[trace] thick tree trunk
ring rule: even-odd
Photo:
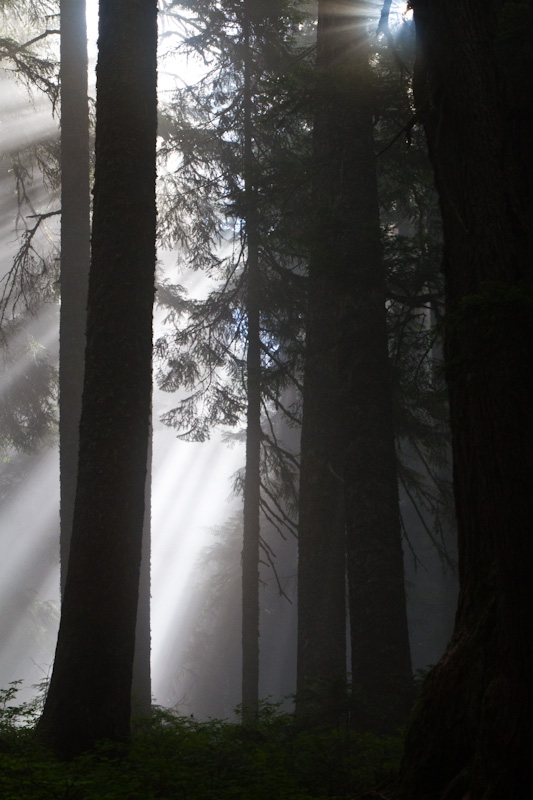
[[[152,311],[155,258],[155,168],[157,0],[101,0],[97,96],[96,165],[91,271],[89,285],[86,363],[80,434],[80,455],[72,540],[56,655],[48,696],[37,731],[41,738],[63,755],[70,756],[88,748],[99,738],[118,739],[129,735],[132,673],[142,539],[151,396]]]
[[[79,429],[83,383],[87,294],[90,254],[90,175],[87,38],[85,0],[60,0],[61,58],[61,275],[60,342],[60,420],[59,424],[60,446],[61,528],[61,595],[64,591],[71,537],[78,462]]]
[[[87,38],[86,19],[86,0],[62,0],[60,7],[61,31],[61,162],[62,178],[60,356],[60,463],[61,519],[60,545],[61,597],[64,593],[71,539],[78,463],[79,434],[85,353],[86,310],[90,255],[90,177]],[[145,522],[143,534],[143,554],[134,666],[133,700],[136,713],[149,713],[151,706],[150,653],[150,500],[151,463],[149,458],[147,480]]]
[[[260,330],[260,281],[257,193],[255,182],[256,167],[253,148],[252,103],[252,55],[250,13],[248,3],[245,8],[243,28],[245,47],[244,86],[244,168],[245,190],[245,216],[247,251],[247,286],[246,313],[248,326],[246,370],[247,390],[247,417],[242,566],[242,718],[244,726],[253,728],[257,724],[259,669],[259,554],[260,532],[260,456],[261,434],[261,353]]]
[[[343,431],[345,438],[343,471],[344,475],[352,665],[353,719],[355,726],[385,732],[405,723],[412,700],[412,671],[408,631],[391,382],[386,315],[385,272],[381,244],[378,193],[373,134],[373,90],[362,4],[354,4],[361,15],[341,20],[340,34],[338,13],[324,19],[323,45],[329,56],[327,95],[333,123],[328,144],[334,159],[330,169],[339,186],[339,219],[345,232],[342,243],[337,246],[336,257],[344,286],[339,323],[340,335],[339,375],[344,418]]]
[[[305,648],[316,656],[321,652],[340,668],[345,632],[340,592],[344,593],[344,564],[341,556],[342,536],[335,523],[339,493],[343,491],[350,607],[354,725],[386,729],[401,724],[407,714],[411,668],[405,601],[403,566],[386,324],[384,273],[380,241],[379,214],[373,144],[372,91],[365,32],[358,29],[364,19],[363,8],[355,2],[345,15],[336,3],[320,0],[317,49],[318,100],[314,128],[314,199],[316,218],[310,268],[308,351],[305,384],[300,515],[299,680],[303,681]],[[329,587],[320,584],[319,566],[327,563],[326,552],[335,566],[336,574],[323,573]],[[322,603],[322,591],[332,606],[308,610],[307,602]],[[309,563],[315,561],[315,597],[308,575]]]
[[[310,254],[302,424],[298,539],[298,622],[296,715],[338,722],[344,701],[346,685],[346,563],[342,463],[342,411],[339,392],[339,318],[343,279],[338,273],[337,248],[344,233],[338,224],[335,198],[339,188],[330,172],[330,163],[334,154],[329,150],[332,120],[330,107],[324,108],[322,102],[328,102],[327,91],[321,92],[330,59],[324,48],[324,4],[319,7],[318,47],[316,69],[319,89],[314,117],[312,197],[314,212]]]
[[[533,557],[531,476],[533,472],[533,391],[529,374],[533,357],[533,300],[532,170],[529,150],[532,132],[531,60],[521,58],[530,46],[531,4],[446,0],[438,4],[420,0],[414,4],[419,45],[414,87],[419,114],[425,125],[440,198],[444,227],[444,263],[447,296],[446,363],[450,400],[459,555],[460,593],[454,635],[445,655],[426,681],[409,729],[402,773],[402,797],[417,800],[464,798],[479,800],[519,799],[533,795],[530,749],[533,696],[531,673],[533,666],[533,585],[530,574]]]

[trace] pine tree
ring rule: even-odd
[[[151,395],[152,310],[155,261],[155,173],[157,4],[153,1],[100,0],[100,16],[93,235],[89,290],[86,362],[80,433],[80,455],[72,540],[56,655],[50,686],[36,734],[63,756],[74,756],[104,738],[116,740],[129,735],[132,673],[141,554]]]
[[[392,389],[387,341],[385,276],[382,257],[373,134],[373,91],[363,7],[358,4],[346,15],[330,2],[319,3],[317,42],[317,97],[314,126],[315,236],[311,249],[309,303],[300,497],[299,693],[319,679],[327,678],[322,703],[328,711],[333,706],[337,683],[342,674],[344,568],[342,539],[345,525],[350,612],[354,725],[388,730],[404,720],[408,707],[411,667],[406,613],[393,420]],[[324,573],[329,587],[321,586],[318,566],[330,552],[337,552],[335,574]],[[344,502],[344,523],[336,523],[340,495]],[[338,599],[335,609],[328,606],[335,593]],[[330,639],[335,629],[336,651]]]
[[[61,533],[60,537],[61,587],[64,592],[69,554],[77,474],[79,433],[84,364],[87,293],[90,253],[90,167],[87,34],[85,0],[62,0],[60,5],[61,49],[60,55],[61,101],[61,294],[60,323],[60,492]]]
[[[531,229],[532,170],[529,155],[532,116],[530,28],[532,19],[531,4],[472,0],[466,4],[413,2],[418,43],[417,66],[412,80],[418,113],[426,132],[443,219],[446,296],[445,365],[450,404],[459,561],[460,594],[454,633],[445,655],[426,679],[408,731],[399,795],[414,800],[447,796],[489,800],[528,797],[533,791],[529,749],[533,696],[531,688],[532,640],[530,564],[532,557],[530,478],[533,468],[532,386],[529,373],[532,358]]]
[[[208,22],[202,19],[204,39],[200,33],[189,42],[197,48],[212,46],[216,35],[225,60],[230,52],[232,61],[217,65],[217,72],[189,93],[201,103],[194,129],[184,118],[182,104],[175,109],[181,114],[181,127],[173,128],[182,152],[181,181],[188,179],[193,206],[191,237],[180,227],[178,234],[188,243],[192,263],[224,278],[224,283],[201,302],[177,300],[175,292],[164,288],[163,300],[189,315],[189,325],[176,333],[174,346],[166,340],[159,343],[159,351],[170,367],[162,376],[163,388],[177,388],[185,383],[195,391],[164,417],[191,438],[205,438],[214,424],[234,424],[246,416],[246,466],[240,479],[244,500],[243,565],[243,723],[254,727],[258,706],[259,634],[259,549],[270,555],[260,532],[260,510],[285,522],[278,500],[270,492],[264,466],[290,483],[291,471],[273,438],[262,429],[261,418],[269,420],[284,388],[294,382],[299,349],[289,339],[301,326],[298,311],[298,263],[292,252],[279,248],[280,206],[288,193],[274,159],[282,152],[287,159],[288,140],[281,144],[275,121],[283,118],[282,104],[289,92],[283,85],[283,66],[291,67],[290,39],[292,22],[275,13],[286,8],[256,3],[237,10],[233,6],[207,7]],[[210,251],[214,240],[234,228],[239,250],[237,258],[220,259]],[[288,137],[294,129],[294,121],[283,131]],[[224,370],[233,378],[233,385],[224,380]],[[164,223],[177,212],[174,205]],[[206,199],[213,203],[206,214]]]

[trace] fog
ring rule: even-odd
[[[203,443],[183,443],[158,418],[177,401],[155,388],[153,411],[152,542],[151,570],[152,578],[152,690],[155,703],[180,707],[201,716],[229,714],[239,699],[239,533],[241,502],[232,492],[233,474],[244,464],[244,444],[225,445],[219,432]],[[51,673],[59,613],[59,477],[57,439],[34,455],[10,452],[0,466],[0,532],[3,556],[0,562],[0,686],[22,679],[26,691]],[[262,665],[260,694],[278,701],[295,689],[296,593],[296,542],[289,534],[286,541],[266,525],[268,540],[275,554],[282,594],[271,569],[262,566]],[[52,140],[58,135],[57,117],[52,117],[49,101],[35,94],[33,98],[6,73],[0,79],[0,104],[2,108],[0,198],[3,214],[0,221],[0,275],[8,273],[19,242],[14,175],[7,156],[15,150]],[[438,660],[450,633],[455,584],[450,572],[443,573],[437,554],[427,542],[420,524],[411,518],[410,528],[418,558],[417,568],[408,548],[405,552],[414,668],[420,668]],[[214,573],[199,566],[206,547],[230,541],[235,536],[231,563],[235,569],[220,605],[206,605],[207,586]],[[20,336],[33,343],[57,365],[58,351],[58,304],[52,301],[27,323]],[[33,176],[28,179],[29,197],[21,212],[25,216],[57,207],[57,197],[47,195],[48,189],[36,164]],[[160,274],[182,283],[193,295],[204,292],[201,275],[176,271],[177,253],[160,252]],[[160,74],[160,92],[170,91],[175,72],[183,82],[197,74],[198,66],[187,62],[169,63],[168,58]],[[24,357],[9,363],[9,350],[2,363],[0,397],[28,368]],[[89,54],[94,69],[97,0],[88,0]],[[215,643],[225,638],[227,655],[214,657],[212,644],[203,651],[207,661],[200,663],[199,637],[202,632]],[[58,246],[58,225],[53,220],[42,228],[40,247]],[[156,337],[163,328],[163,314],[156,310]],[[407,498],[403,498],[404,515],[414,517]]]

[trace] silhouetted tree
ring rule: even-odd
[[[198,33],[189,40],[191,48],[208,52],[215,42],[219,43],[216,77],[190,90],[191,97],[201,102],[192,108],[199,118],[193,128],[180,100],[190,92],[182,92],[174,109],[178,124],[169,124],[180,144],[182,163],[178,170],[189,183],[190,200],[184,202],[193,211],[191,233],[184,234],[180,219],[180,238],[186,241],[193,265],[224,276],[224,283],[200,303],[182,302],[181,310],[189,314],[189,326],[181,328],[174,340],[178,348],[161,341],[159,350],[169,364],[162,386],[171,389],[186,384],[195,390],[179,407],[165,415],[165,420],[185,430],[190,438],[206,438],[212,425],[223,422],[233,424],[246,417],[246,464],[237,481],[244,499],[242,626],[243,667],[242,682],[243,723],[254,727],[258,706],[259,656],[259,551],[268,552],[260,533],[260,510],[280,519],[279,499],[270,494],[264,471],[284,473],[289,484],[290,470],[271,454],[277,443],[262,429],[262,418],[269,420],[284,388],[294,380],[294,341],[285,346],[301,329],[295,259],[291,259],[290,247],[279,248],[280,207],[289,193],[275,155],[287,155],[293,124],[286,126],[287,141],[280,145],[284,113],[279,109],[288,92],[283,83],[283,67],[290,69],[293,25],[289,8],[282,2],[272,5],[256,1],[237,8],[232,3],[198,9]],[[232,227],[239,252],[238,258],[218,258],[211,251],[214,241]],[[175,291],[165,297],[180,311]],[[184,191],[170,202],[183,202]],[[228,383],[226,369],[233,381]]]
[[[157,3],[148,1],[100,0],[100,11],[96,140],[96,164],[91,268],[89,282],[87,340],[77,489],[70,556],[55,661],[47,699],[37,730],[39,737],[64,756],[76,755],[102,738],[119,739],[129,735],[132,673],[142,540],[151,394],[152,309],[155,260],[155,176]]]
[[[309,298],[300,485],[298,690],[305,714],[305,693],[312,684],[322,684],[323,713],[333,715],[338,682],[345,672],[344,639],[345,547],[349,588],[354,725],[386,729],[400,724],[407,715],[411,669],[405,602],[403,561],[394,438],[392,391],[387,339],[385,274],[380,239],[380,225],[373,134],[374,101],[363,5],[355,3],[348,9],[326,1],[319,3],[317,41],[317,95],[313,137],[314,229],[310,253]],[[334,565],[320,577],[321,565]],[[343,517],[337,510],[344,503]]]
[[[531,159],[533,63],[529,38],[533,13],[530,2],[432,2],[413,0],[418,45],[417,62],[413,82],[418,114],[425,127],[441,205],[444,233],[444,270],[446,286],[445,363],[450,403],[458,538],[460,593],[454,635],[444,656],[426,680],[409,727],[401,779],[401,796],[413,800],[451,797],[491,800],[528,797],[533,791],[529,746],[533,701],[531,678],[533,657],[532,584],[529,570],[533,559],[531,475],[533,471],[533,398],[530,368],[533,359],[532,296],[532,220],[533,174]]]
[[[61,150],[61,272],[60,276],[61,296],[60,319],[60,495],[61,543],[60,550],[61,588],[63,594],[66,578],[74,507],[77,473],[79,432],[84,364],[87,294],[90,253],[90,162],[89,139],[88,70],[86,11],[86,0],[60,0],[61,48],[60,52]]]

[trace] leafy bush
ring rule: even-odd
[[[40,707],[40,698],[26,704],[17,702],[18,683],[0,692],[0,797],[4,800],[208,800],[290,800],[348,799],[390,781],[395,775],[401,747],[400,737],[381,737],[336,729],[301,730],[296,727],[290,714],[280,712],[276,705],[263,703],[257,731],[247,732],[240,724],[216,719],[201,722],[191,717],[184,717],[156,707],[150,718],[136,720],[132,739],[126,746],[103,742],[95,750],[69,762],[63,762],[34,742],[32,732]]]

